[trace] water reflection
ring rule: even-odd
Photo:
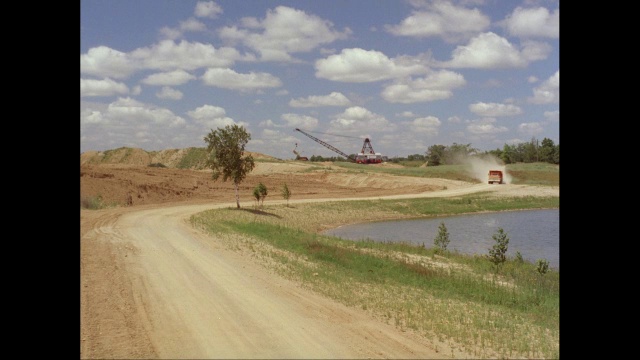
[[[488,254],[489,250],[495,243],[492,236],[502,227],[509,238],[507,256],[514,257],[518,251],[525,260],[534,262],[540,259],[546,259],[551,267],[559,270],[559,208],[550,210],[532,210],[489,213],[454,216],[414,220],[389,221],[349,225],[326,231],[325,234],[353,240],[366,239],[393,242],[408,242],[429,247],[433,246],[433,240],[437,236],[440,223],[443,221],[449,233],[450,242],[448,246],[448,250],[468,254]]]

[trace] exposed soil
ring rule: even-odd
[[[141,165],[91,164],[81,161],[80,182],[81,201],[101,197],[103,203],[117,206],[101,210],[81,210],[81,358],[449,358],[472,358],[468,354],[410,332],[400,330],[374,319],[358,309],[349,308],[304,289],[267,271],[245,256],[222,247],[215,239],[191,228],[185,220],[192,214],[212,208],[235,206],[235,195],[232,182],[212,181],[210,171],[148,167],[149,159],[142,159]],[[559,196],[559,189],[510,185],[492,185],[440,179],[426,179],[346,172],[330,165],[292,161],[283,163],[259,162],[239,188],[242,207],[253,205],[252,190],[260,181],[270,190],[266,202],[282,202],[281,189],[286,182],[295,201],[355,198],[419,196],[447,196],[490,190],[497,196],[508,195]],[[394,166],[389,164],[365,166]]]

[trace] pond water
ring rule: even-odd
[[[507,254],[508,258],[513,258],[518,251],[525,260],[535,263],[539,259],[544,259],[548,261],[550,267],[559,270],[559,209],[529,210],[474,214],[423,219],[386,221],[348,225],[326,231],[322,234],[353,240],[370,239],[375,241],[392,242],[406,242],[433,248],[433,241],[438,234],[440,223],[444,222],[448,232],[450,241],[447,247],[448,251],[455,251],[466,254],[489,254],[489,250],[495,243],[492,236],[497,233],[498,228],[502,228],[509,239]]]

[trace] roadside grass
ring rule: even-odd
[[[95,196],[82,196],[80,200],[80,205],[81,209],[97,210],[107,208],[120,206],[118,203],[106,203],[103,199],[101,195]]]
[[[552,164],[538,162],[540,163],[527,163],[511,164],[506,167],[508,173],[512,176],[514,184],[537,185],[552,185],[559,186],[559,166]]]
[[[356,164],[348,162],[336,162],[335,165],[348,170],[352,170],[357,172],[382,173],[399,176],[411,176],[429,178],[440,178],[478,183],[480,181],[473,176],[472,167],[469,165],[445,165],[421,167],[411,166],[408,164],[401,168],[392,168],[381,166]],[[519,163],[506,165],[506,172],[511,175],[513,184],[559,186],[559,165],[544,163]]]
[[[398,176],[409,176],[427,178],[441,178],[476,183],[480,182],[472,175],[470,166],[462,165],[447,165],[427,167],[411,167],[393,168],[375,165],[366,165],[347,162],[336,162],[335,165],[345,169],[361,173],[381,173]]]
[[[350,306],[361,308],[381,320],[405,330],[410,329],[478,358],[559,358],[559,271],[551,269],[545,274],[539,274],[534,264],[510,257],[498,273],[484,254],[471,256],[447,251],[437,253],[431,246],[434,239],[422,239],[424,245],[378,242],[369,240],[353,241],[318,234],[318,232],[341,223],[354,223],[353,219],[376,220],[441,216],[475,212],[559,207],[559,198],[523,198],[493,199],[471,194],[455,199],[430,198],[426,199],[357,201],[266,206],[261,212],[231,208],[206,211],[191,217],[192,224],[214,235],[231,249],[248,252],[273,271],[306,287]]]

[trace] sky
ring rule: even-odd
[[[243,126],[251,136],[245,150],[285,159],[295,159],[294,149],[302,156],[318,155],[323,157],[340,156],[295,129],[298,128],[348,154],[359,153],[367,137],[374,151],[391,158],[426,153],[431,145],[467,145],[482,152],[546,137],[559,145],[559,0],[471,0],[449,1],[404,0],[226,0],[204,1],[178,0],[80,0],[80,153],[131,147],[152,151],[206,146],[205,136],[213,130],[234,124]]]

